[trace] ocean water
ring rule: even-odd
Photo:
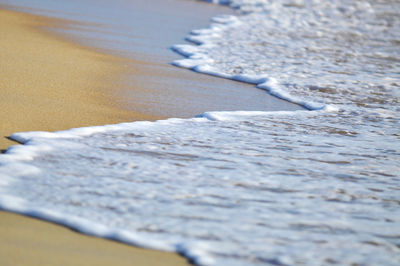
[[[213,75],[252,83],[278,97],[303,105],[310,111],[263,112],[259,111],[207,112],[191,119],[171,119],[154,122],[140,122],[75,129],[61,132],[30,132],[13,134],[12,138],[26,145],[12,147],[0,159],[0,208],[64,224],[85,233],[150,248],[178,252],[199,265],[320,265],[330,264],[353,265],[398,265],[400,261],[400,91],[400,2],[387,0],[375,1],[302,1],[238,0],[219,2],[240,10],[241,16],[218,16],[209,28],[193,31],[189,38],[194,45],[177,45],[172,48],[186,57],[172,63],[178,66]]]
[[[0,4],[15,10],[66,20],[72,20],[74,23],[67,23],[67,27],[47,29],[54,33],[59,34],[80,44],[100,50],[107,53],[130,59],[126,61],[128,71],[121,79],[121,84],[114,88],[118,100],[117,104],[127,110],[162,117],[181,117],[189,118],[207,111],[251,110],[255,111],[262,110],[266,111],[275,110],[297,110],[302,108],[289,102],[284,102],[261,91],[248,84],[235,82],[227,79],[221,79],[206,75],[199,75],[191,71],[183,71],[169,63],[181,56],[170,49],[172,45],[183,42],[188,32],[195,28],[208,26],[210,18],[226,12],[233,14],[234,10],[226,6],[214,5],[202,1],[188,0],[152,0],[150,4],[149,0],[68,0],[0,0]],[[172,106],[170,102],[178,102],[181,104]],[[193,14],[192,10],[198,11]]]

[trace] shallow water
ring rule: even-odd
[[[9,150],[0,160],[1,191],[0,204],[3,208],[40,217],[68,225],[84,232],[148,247],[180,252],[200,265],[310,265],[333,264],[398,265],[400,261],[400,235],[399,194],[400,168],[399,73],[400,7],[398,2],[384,1],[238,1],[231,2],[244,11],[243,17],[219,17],[210,30],[194,31],[192,38],[203,45],[197,46],[178,46],[174,48],[190,57],[175,64],[222,77],[249,81],[281,97],[303,104],[314,111],[276,112],[207,112],[197,118],[135,123],[78,129],[56,133],[22,133],[13,135],[14,139],[27,144]]]
[[[21,141],[32,139],[25,147],[17,147],[4,156],[0,173],[14,172],[13,178],[2,177],[8,184],[1,193],[24,201],[1,197],[3,207],[67,224],[85,232],[150,247],[177,251],[195,259],[198,264],[224,265],[291,264],[309,264],[318,265],[336,262],[342,264],[396,265],[400,258],[398,248],[399,217],[398,213],[399,151],[393,144],[399,141],[394,128],[381,128],[385,135],[370,126],[360,125],[351,129],[341,125],[332,126],[337,119],[336,113],[304,112],[295,114],[285,113],[252,113],[238,114],[210,113],[205,115],[214,121],[204,118],[136,123],[117,126],[85,129],[90,131],[104,131],[84,137],[76,137],[87,134],[84,129],[56,134],[20,134],[14,137]],[[86,218],[90,223],[76,223],[71,217]],[[98,224],[106,226],[107,231],[92,229]],[[61,218],[48,214],[47,209],[61,214]],[[135,233],[126,237],[121,230]],[[358,122],[348,116],[349,122]]]
[[[222,13],[235,13],[227,7],[205,3],[201,1],[185,0],[129,0],[102,1],[94,0],[73,0],[69,1],[57,0],[0,0],[0,4],[6,4],[6,8],[13,8],[25,12],[73,21],[65,27],[50,30],[54,33],[60,34],[79,43],[93,47],[102,51],[127,58],[133,62],[125,61],[128,65],[126,74],[117,88],[112,88],[115,93],[121,108],[140,113],[144,113],[160,117],[192,117],[205,111],[258,110],[300,110],[300,106],[271,97],[263,91],[257,89],[250,85],[212,77],[205,75],[199,75],[190,71],[181,71],[169,63],[181,57],[169,49],[172,45],[183,42],[186,35],[194,28],[208,26],[210,18]]]

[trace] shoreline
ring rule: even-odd
[[[205,111],[220,110],[224,111],[246,108],[276,110],[299,107],[277,99],[252,85],[195,73],[158,62],[137,61],[133,58],[125,57],[77,40],[59,31],[78,25],[74,20],[51,18],[26,13],[17,8],[11,8],[17,11],[6,11],[7,7],[0,4],[0,29],[7,34],[0,46],[6,53],[0,55],[0,60],[7,63],[0,68],[6,78],[0,80],[0,85],[6,93],[2,103],[0,99],[0,108],[7,111],[0,115],[0,120],[7,122],[0,125],[0,134],[7,137],[12,133],[28,131],[57,131],[80,127],[146,120],[152,121],[169,117],[191,117]],[[112,249],[114,254],[125,257],[121,245],[128,249],[127,253],[135,253],[134,257],[125,262],[119,261],[111,261],[106,264],[130,265],[134,260],[134,265],[151,265],[148,260],[155,259],[155,265],[187,265],[187,259],[177,254],[143,249],[100,238],[93,237],[74,232],[64,226],[0,210],[0,219],[4,221],[7,228],[13,228],[7,236],[11,239],[23,230],[31,230],[37,222],[41,224],[41,229],[33,230],[32,236],[21,240],[13,252],[15,259],[29,251],[23,242],[35,247],[40,243],[29,242],[38,235],[49,237],[45,241],[54,244],[65,233],[66,237],[76,238],[75,242],[62,245],[65,250],[55,254],[47,246],[39,252],[42,256],[36,257],[37,265],[55,265],[51,262],[45,263],[43,259],[65,260],[75,258],[73,265],[100,265],[96,260],[96,253],[106,253]],[[68,253],[73,248],[85,249],[92,244],[82,244],[85,238],[91,238],[95,243],[104,242],[104,250],[100,251],[86,250],[84,256]],[[15,143],[2,137],[0,141],[0,151]],[[20,261],[11,265],[30,265],[35,259],[33,254],[28,263]],[[3,240],[0,244],[7,246],[8,240]],[[153,79],[157,81],[150,84],[146,82]],[[60,234],[50,227],[57,227]],[[88,252],[94,256],[86,258]],[[7,261],[2,262],[7,265]]]
[[[115,96],[108,89],[116,85],[120,76],[124,74],[125,68],[124,59],[103,54],[89,48],[75,44],[59,36],[54,36],[43,28],[65,26],[64,21],[2,9],[0,5],[0,28],[4,37],[0,42],[0,47],[3,52],[0,56],[2,63],[0,70],[3,76],[0,82],[3,96],[0,102],[0,107],[3,111],[1,117],[0,134],[4,136],[23,131],[55,131],[77,127],[89,126],[138,120],[156,120],[162,117],[126,110],[116,103]],[[64,226],[5,211],[0,211],[0,233],[2,237],[0,244],[0,264],[9,265],[154,265],[187,265],[187,259],[177,254],[144,249],[105,239],[93,237],[75,232]],[[16,143],[2,137],[0,141],[0,149],[3,150]]]
[[[127,59],[126,71],[122,78],[121,86],[112,88],[118,105],[129,111],[150,114],[159,117],[191,118],[208,111],[286,111],[303,109],[302,107],[270,95],[264,90],[256,88],[253,84],[244,83],[178,68],[171,63],[184,57],[170,49],[173,45],[185,43],[191,45],[195,45],[184,40],[192,30],[209,27],[213,22],[209,19],[222,14],[235,14],[230,7],[207,3],[203,1],[187,0],[154,0],[150,6],[146,0],[137,0],[131,1],[118,0],[111,2],[103,1],[93,6],[91,0],[85,0],[75,4],[67,2],[57,4],[42,0],[32,2],[21,0],[16,0],[9,8],[14,10],[69,20],[73,21],[70,28],[51,28],[50,32],[52,36],[61,37],[71,42],[81,44],[93,50]]]
[[[130,60],[100,53],[87,47],[73,43],[66,38],[55,36],[43,28],[54,27],[67,27],[66,21],[11,11],[5,10],[0,6],[2,39],[0,46],[3,52],[0,56],[2,77],[0,84],[2,91],[2,98],[0,102],[0,107],[3,111],[0,115],[0,150],[4,150],[14,143],[4,138],[15,132],[32,131],[56,131],[78,127],[108,124],[131,121],[160,119],[165,117],[128,110],[118,101],[116,94],[109,89],[121,87],[120,81],[126,73],[126,65]]]
[[[0,211],[0,234],[2,237],[0,243],[0,265],[39,265],[43,266],[48,265],[94,265],[98,266],[117,265],[143,265],[154,266],[162,264],[167,266],[184,265],[188,265],[187,259],[177,254],[140,248],[112,240],[94,237],[76,232],[67,227],[45,221],[27,216],[5,211]]]

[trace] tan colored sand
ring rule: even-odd
[[[152,120],[159,117],[127,111],[117,104],[118,100],[111,89],[121,86],[118,82],[120,76],[125,74],[125,59],[102,54],[63,40],[55,38],[40,28],[50,24],[54,27],[64,27],[68,26],[62,21],[7,11],[0,9],[0,134],[0,149],[4,149],[12,143],[3,137],[15,132],[43,130],[48,131],[53,131],[85,126],[100,125],[138,120]]]
[[[124,59],[108,56],[53,36],[40,28],[48,25],[64,27],[68,26],[65,22],[46,18],[7,11],[0,9],[0,149],[4,149],[14,143],[3,138],[14,132],[39,130],[52,131],[78,127],[137,120],[151,120],[159,117],[126,111],[121,107],[110,89],[118,85],[118,77],[125,74]],[[0,212],[0,265],[8,266],[21,265],[179,265],[187,265],[186,260],[179,255],[141,249],[102,239],[90,237],[73,232],[65,227],[5,212]]]
[[[11,213],[4,212],[0,212],[0,265],[7,266],[29,265],[30,266],[51,266],[55,265],[88,266],[92,265],[101,266],[105,266],[116,265],[120,266],[129,265],[141,265],[145,266],[160,265],[170,266],[181,265],[187,265],[185,259],[177,255],[163,252],[158,252],[136,248],[120,243],[92,237],[75,233],[66,228],[38,220]]]

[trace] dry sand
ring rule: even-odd
[[[0,148],[5,149],[12,143],[1,136],[7,136],[14,132],[39,130],[50,131],[86,126],[137,120],[152,120],[160,117],[127,111],[117,104],[119,99],[108,89],[118,85],[118,77],[125,74],[124,59],[105,55],[54,36],[44,30],[43,27],[67,27],[69,22],[8,11],[0,9],[0,136]],[[178,255],[141,249],[102,239],[81,235],[61,226],[6,212],[0,212],[0,265],[187,265],[186,260]]]

